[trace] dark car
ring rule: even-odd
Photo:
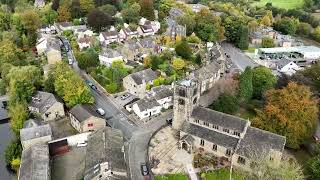
[[[172,125],[172,123],[173,119],[171,118],[167,118],[166,121],[168,125]]]
[[[149,175],[149,171],[146,163],[141,163],[141,172],[143,176],[145,176]]]

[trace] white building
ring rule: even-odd
[[[103,50],[99,55],[99,60],[101,65],[105,65],[105,66],[109,67],[111,66],[113,62],[118,61],[123,61],[123,58],[121,54],[117,51],[113,49],[107,48]]]
[[[320,58],[320,48],[313,46],[297,46],[295,47],[284,47],[266,48],[260,48],[258,49],[258,53],[261,55],[271,56],[276,55],[282,55],[299,54],[302,58],[307,59],[316,59]]]
[[[287,75],[293,75],[297,71],[303,69],[300,67],[295,63],[291,60],[285,59],[284,60],[280,60],[277,62],[276,63],[277,71],[278,71]]]
[[[158,103],[156,99],[152,98],[143,98],[145,99],[140,99],[140,100],[133,104],[132,109],[135,114],[141,119],[147,118],[160,113],[162,108],[162,106]]]
[[[118,32],[114,30],[115,31],[104,32],[100,33],[99,38],[99,40],[102,45],[107,45],[113,42],[120,42],[119,32],[118,34]]]
[[[173,92],[170,88],[170,86],[160,86],[152,88],[150,92],[151,96],[155,98],[157,102],[161,105],[162,108],[167,109],[173,105]]]

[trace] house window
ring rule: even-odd
[[[215,144],[213,144],[212,149],[213,151],[217,151],[217,145]]]
[[[203,146],[204,146],[204,140],[202,138],[200,141],[200,145]]]
[[[241,157],[242,156],[239,156],[237,162],[240,164],[245,164],[245,158]]]
[[[229,133],[229,129],[224,128],[223,131],[227,133]]]
[[[213,125],[213,128],[218,130],[220,128],[216,125]]]
[[[234,132],[233,134],[239,137],[240,137],[240,133],[235,131]]]
[[[197,118],[194,122],[198,124],[199,124],[199,120]]]
[[[93,123],[88,123],[87,126],[89,127],[93,127]]]
[[[231,151],[232,150],[228,149],[226,151],[226,156],[230,156],[231,155]]]
[[[207,122],[202,123],[204,124],[204,125],[209,127],[209,123]]]

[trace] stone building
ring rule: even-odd
[[[266,157],[273,161],[280,162],[282,154],[286,141],[285,137],[259,129],[250,126],[251,122],[231,115],[226,114],[202,107],[198,106],[198,103],[200,95],[200,87],[196,79],[187,79],[179,82],[175,85],[174,92],[174,111],[173,128],[179,131],[179,143],[181,148],[184,149],[190,153],[192,153],[199,149],[212,153],[218,157],[223,157],[231,161],[233,165],[249,170],[252,159]]]

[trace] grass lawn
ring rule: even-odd
[[[202,173],[201,176],[202,177],[206,180],[229,180],[229,170],[227,169],[220,169],[222,170],[215,171],[208,173]],[[232,177],[233,180],[245,180],[245,178],[235,171],[234,170]]]
[[[157,175],[155,179],[158,180],[188,180],[188,176],[183,174],[167,174],[169,175],[158,176]]]
[[[261,0],[259,1],[253,1],[252,5],[253,4],[255,6],[264,6],[267,4],[265,3],[271,2],[274,7],[282,8],[287,9],[291,9],[299,7],[302,7],[304,2],[304,0]]]

